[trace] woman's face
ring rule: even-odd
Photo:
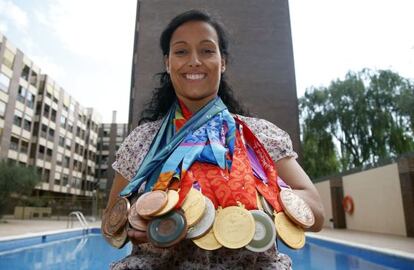
[[[170,43],[170,50],[169,55],[165,57],[165,63],[167,71],[170,75],[175,92],[178,98],[185,103],[192,112],[196,111],[206,104],[217,95],[221,74],[225,69],[225,60],[220,53],[217,33],[213,27],[207,23],[199,21],[190,21],[177,28],[173,34]]]

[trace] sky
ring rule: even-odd
[[[0,0],[0,32],[29,57],[42,71],[50,76],[84,107],[94,107],[102,116],[105,123],[111,122],[113,109],[117,111],[117,123],[124,123],[128,122],[128,115],[136,5],[136,0],[46,0],[38,1],[16,0]],[[379,69],[390,69],[407,78],[414,79],[414,17],[411,13],[414,9],[414,0],[289,0],[297,90],[298,97],[302,96],[307,88],[329,85],[332,80],[342,79],[349,70],[358,71],[364,68]]]

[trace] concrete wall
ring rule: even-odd
[[[332,226],[330,221],[333,217],[332,206],[332,202],[330,186],[330,180],[318,183],[315,184],[315,185],[321,197],[323,204],[324,209],[325,211],[325,215],[324,226],[326,227],[330,227]]]
[[[354,213],[351,215],[346,212],[346,225],[348,229],[382,233],[387,233],[406,236],[406,230],[399,175],[398,169],[398,165],[396,163],[350,175],[343,176],[343,184],[344,196],[349,195],[353,198],[354,204]]]

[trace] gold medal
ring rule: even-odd
[[[197,190],[193,188],[191,188],[187,195],[185,200],[181,207],[183,209],[185,217],[187,221],[187,226],[190,227],[197,223],[202,217],[205,210],[206,204],[205,198],[200,191]]]
[[[305,235],[303,229],[291,221],[288,217],[284,212],[275,213],[275,218],[274,220],[277,234],[283,241],[285,243],[290,247],[294,249],[299,249],[303,247],[305,243]]]
[[[222,246],[217,240],[214,234],[213,228],[211,228],[206,235],[205,235],[200,238],[191,240],[197,245],[197,246],[205,250],[215,250],[221,248]]]
[[[166,205],[165,205],[163,209],[153,215],[154,216],[160,216],[165,214],[172,210],[177,204],[179,200],[179,196],[177,191],[173,190],[168,190],[167,195],[168,200]]]
[[[301,198],[290,189],[282,189],[280,193],[280,201],[285,212],[288,217],[294,222],[303,228],[308,228],[312,226],[315,222],[314,214],[308,204]]]
[[[234,249],[241,248],[247,245],[253,239],[255,232],[255,222],[253,217],[251,213],[247,210],[241,207],[234,206],[230,206],[225,208],[218,211],[215,222],[213,226],[214,234],[218,242],[224,246],[228,248]]]

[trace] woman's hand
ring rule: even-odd
[[[280,160],[276,163],[278,174],[293,190],[299,196],[309,205],[313,212],[315,217],[315,223],[312,227],[307,230],[311,231],[316,231],[316,232],[321,230],[324,222],[324,211],[321,199],[318,192],[316,188],[308,176],[294,158],[287,157]]]
[[[148,242],[148,238],[147,237],[146,232],[139,231],[132,228],[128,228],[127,233],[128,237],[132,243],[133,245],[137,245]]]

